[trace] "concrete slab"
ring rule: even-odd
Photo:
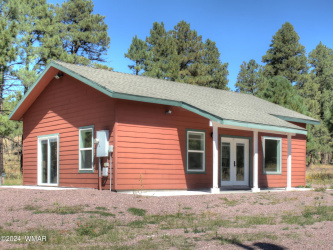
[[[204,190],[148,190],[136,191],[138,190],[132,191],[122,191],[117,193],[136,195],[149,196],[161,197],[170,196],[181,196],[188,195],[186,196],[199,195],[214,195],[208,188]],[[61,190],[70,190],[83,189],[81,188],[76,188],[58,187],[36,186],[30,186],[16,185],[14,186],[0,186],[0,189],[20,189],[43,190],[50,190],[54,191]],[[312,188],[293,188],[289,191],[284,188],[268,188],[264,189],[260,189],[260,193],[275,192],[281,192],[300,191],[306,191],[315,190]],[[222,190],[217,194],[225,194],[246,193],[252,193],[252,190]]]
[[[166,196],[170,196],[199,195],[215,195],[209,191],[211,190],[199,190],[195,191],[179,190],[153,190],[155,191],[149,190],[144,190],[142,191],[128,191],[120,192],[120,193],[136,195],[149,196],[161,197]],[[267,188],[265,189],[261,189],[260,191],[261,193],[274,192],[278,192],[303,191],[309,191],[314,189],[306,188],[293,188],[289,191],[288,191],[284,188]],[[223,190],[223,189],[217,194],[225,194],[246,193],[252,193],[252,191],[250,190]]]
[[[0,185],[0,189],[25,189],[42,190],[74,190],[79,188],[74,188],[58,187],[54,187],[38,186],[30,186],[24,185],[26,186],[20,185],[10,186],[6,186],[2,185],[1,187]]]

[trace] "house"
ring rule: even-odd
[[[219,192],[220,188],[251,188],[254,193],[265,187],[282,187],[288,189],[305,184],[306,156],[306,124],[320,124],[317,120],[250,95],[139,76],[131,75],[54,61],[49,64],[29,90],[12,113],[9,119],[23,121],[23,185],[102,188],[118,191],[143,189],[148,190],[181,190],[210,188],[213,193]],[[114,146],[113,153],[105,157],[96,158],[96,131],[109,131],[107,144]],[[101,177],[101,167],[109,161],[112,166],[106,177]]]

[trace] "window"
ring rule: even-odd
[[[263,140],[263,170],[264,174],[281,174],[281,148],[282,142],[281,138],[264,137]]]
[[[204,173],[205,171],[205,131],[195,131],[191,130],[186,132],[186,138],[187,153],[186,172],[188,173]]]
[[[93,158],[94,160],[93,153],[93,145],[94,147],[93,139],[94,131],[93,126],[89,126],[87,127],[83,127],[79,129],[79,168],[80,172],[87,172],[85,171],[91,172],[94,170],[93,165]]]

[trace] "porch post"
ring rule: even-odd
[[[253,185],[252,192],[260,192],[260,188],[258,186],[258,131],[256,130],[253,131],[254,148],[253,165]]]
[[[218,126],[214,123],[216,122],[212,122],[213,128],[213,186],[211,189],[211,193],[219,193],[220,191],[219,187],[218,186]]]
[[[292,141],[291,138],[291,134],[289,134],[287,135],[288,141],[288,150],[287,167],[287,185],[286,190],[291,190],[291,163],[292,159],[291,152],[291,145]]]

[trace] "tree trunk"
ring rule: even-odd
[[[309,161],[307,165],[308,169],[309,168],[313,165],[313,158],[311,154],[309,154]]]
[[[2,65],[0,65],[0,114],[2,117],[3,113],[3,106],[4,84],[5,80],[4,82],[5,67]],[[4,153],[3,148],[3,137],[0,133],[0,173],[1,175],[4,171],[4,168],[3,164],[4,160],[3,153]]]

